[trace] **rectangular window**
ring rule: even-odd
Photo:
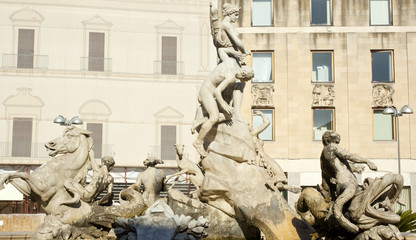
[[[34,58],[34,30],[32,29],[19,29],[18,34],[18,50],[17,67],[20,68],[26,68],[31,69],[33,68]]]
[[[105,54],[104,56],[105,42],[105,35],[104,33],[96,32],[90,32],[89,35],[89,49],[88,70],[91,71],[104,71],[104,60]]]
[[[17,157],[29,157],[31,156],[32,134],[32,125],[33,119],[31,118],[14,118],[13,121],[13,125],[12,148],[12,156]]]
[[[265,117],[267,117],[270,123],[267,127],[266,129],[265,129],[258,135],[259,139],[263,140],[270,141],[274,140],[274,110],[270,109],[271,110],[265,109],[253,109],[253,121],[252,119],[253,125],[253,129],[261,128],[265,122],[263,120],[262,116],[260,115],[255,114],[256,110],[262,112]]]
[[[273,82],[273,64],[274,66],[273,52],[253,52],[252,54],[253,66],[254,74],[254,78],[251,82]]]
[[[370,0],[370,25],[390,25],[392,24],[391,17],[391,1],[389,0]]]
[[[312,56],[312,82],[333,82],[333,52],[331,51],[313,51],[311,52]]]
[[[334,130],[334,109],[313,109],[313,140],[321,140],[324,133],[329,130]]]
[[[373,109],[373,139],[376,140],[394,140],[395,134],[394,116],[390,115],[384,115],[382,110]]]
[[[332,24],[331,17],[331,0],[311,0],[311,25],[330,25]]]
[[[272,0],[253,0],[252,3],[252,26],[272,26]]]
[[[411,190],[410,186],[403,186],[402,190],[400,194],[399,199],[403,200],[405,205],[406,206],[400,206],[396,201],[393,206],[394,212],[398,212],[399,210],[406,211],[412,209],[411,202]]]
[[[161,159],[164,160],[175,160],[176,158],[176,153],[174,148],[174,144],[176,144],[176,126],[166,125],[162,125],[161,128]]]
[[[394,80],[393,53],[393,51],[389,50],[391,51],[371,51],[372,63],[372,82],[393,82]]]
[[[173,75],[177,74],[177,37],[171,37],[163,36],[162,39],[162,66],[161,73],[164,74],[169,74]]]
[[[93,143],[94,147],[95,158],[100,158],[102,157],[103,143],[103,124],[101,123],[87,123],[87,130],[92,132]]]

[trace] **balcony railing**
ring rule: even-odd
[[[86,57],[81,57],[81,71],[88,71],[107,72],[111,72],[112,70],[112,59],[110,58],[106,58]]]
[[[174,75],[183,75],[184,73],[184,62],[180,61],[163,61],[158,60],[154,61],[154,72],[155,74]]]
[[[8,68],[29,69],[48,69],[49,57],[46,55],[37,55],[15,54],[3,54],[2,59],[3,68]]]
[[[45,143],[31,143],[19,142],[15,143],[9,142],[0,142],[0,157],[26,157],[41,158],[45,158],[49,157],[49,151],[45,147]],[[107,155],[114,156],[113,145],[108,144],[104,144],[98,147],[102,154],[95,154],[95,158],[100,158]],[[97,146],[94,147],[97,148]]]

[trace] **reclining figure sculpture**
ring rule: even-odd
[[[318,230],[315,239],[321,236],[325,236],[331,239],[336,239],[340,236],[355,240],[376,239],[388,240],[393,239],[403,239],[403,237],[394,225],[400,221],[400,216],[394,212],[392,206],[399,197],[403,184],[403,177],[399,174],[388,173],[382,177],[374,179],[370,178],[365,179],[363,186],[359,186],[358,182],[353,172],[361,173],[363,168],[356,164],[367,164],[370,169],[376,171],[377,167],[374,163],[356,154],[350,153],[339,146],[340,140],[340,135],[334,131],[328,131],[323,134],[322,139],[324,147],[321,156],[322,186],[319,191],[314,188],[307,188],[303,190],[299,199],[296,205],[296,211]]]

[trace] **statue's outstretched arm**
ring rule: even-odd
[[[113,189],[114,183],[113,185],[113,180],[111,177],[111,182],[109,184],[107,188],[107,194],[102,197],[98,202],[98,204],[102,204],[107,202],[111,199],[112,201],[113,195]]]
[[[186,169],[182,169],[182,170],[173,174],[166,178],[165,182],[166,182],[170,179],[174,177],[179,176],[188,172],[188,170]]]
[[[335,149],[335,154],[336,154],[338,158],[356,163],[360,163],[367,164],[370,169],[375,171],[377,170],[377,166],[371,161],[358,155],[358,154],[351,153],[344,149],[338,146]]]
[[[264,131],[270,124],[270,122],[269,118],[264,115],[263,112],[259,111],[257,111],[256,110],[255,115],[260,115],[262,117],[263,123],[263,124],[258,127],[259,128],[253,129],[251,134],[254,136],[256,136],[260,133]]]
[[[224,79],[217,87],[214,91],[214,95],[216,99],[216,100],[220,105],[226,112],[226,113],[231,114],[234,112],[232,107],[228,105],[225,101],[222,96],[222,92],[224,91],[227,86],[235,82],[236,80],[235,75],[231,72],[235,72],[233,71],[228,71],[225,73],[225,77]]]

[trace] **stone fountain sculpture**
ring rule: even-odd
[[[166,176],[164,171],[156,168],[156,164],[164,164],[163,160],[159,159],[153,156],[146,158],[142,163],[148,168],[140,174],[139,174],[136,180],[136,183],[130,186],[129,188],[138,192],[141,192],[144,199],[146,205],[149,206],[151,205],[160,198],[160,192],[165,190],[165,180]],[[140,190],[143,185],[143,191]]]
[[[143,189],[142,193],[147,209],[143,216],[137,216],[128,218],[118,217],[113,225],[117,239],[130,239],[139,240],[143,239],[154,240],[169,240],[174,239],[178,240],[195,239],[204,239],[207,235],[206,230],[209,225],[209,221],[200,215],[196,220],[189,216],[180,215],[176,215],[170,206],[166,204],[166,199],[160,199],[160,192],[165,189],[166,176],[163,170],[155,168],[157,164],[163,164],[163,161],[154,157],[149,157],[143,162],[147,169],[138,176],[135,184],[131,185],[128,189],[132,190],[136,192],[141,192],[141,187],[143,184]],[[177,149],[181,153],[183,149],[178,144]],[[182,160],[180,167],[184,164],[186,160]],[[172,177],[178,176],[178,174],[169,176]]]
[[[241,116],[240,109],[245,82],[251,80],[254,75],[253,70],[244,63],[244,57],[249,53],[232,25],[238,18],[239,8],[226,2],[223,6],[223,18],[221,22],[217,10],[211,6],[211,27],[214,44],[217,48],[218,55],[220,62],[202,84],[198,96],[198,100],[201,105],[197,108],[195,120],[192,128],[192,132],[198,131],[198,136],[193,145],[201,156],[201,164],[204,175],[199,191],[197,199],[188,199],[174,191],[169,191],[170,199],[174,210],[181,211],[186,215],[191,215],[199,212],[209,219],[212,227],[217,222],[223,222],[216,227],[224,227],[230,230],[236,225],[241,226],[242,236],[231,236],[235,239],[258,239],[260,235],[251,233],[260,230],[265,234],[267,239],[308,239],[313,230],[307,222],[301,219],[299,215],[290,208],[280,193],[287,180],[280,168],[263,150],[261,140],[256,136],[266,128],[254,129]],[[235,221],[234,222],[220,215],[224,214]],[[224,221],[228,221],[232,225],[224,226]],[[294,187],[293,191],[300,191]]]
[[[403,184],[403,177],[399,174],[388,173],[382,177],[374,179],[368,178],[364,180],[363,186],[359,186],[356,178],[352,172],[361,173],[365,167],[359,164],[365,164],[372,170],[376,171],[377,167],[374,163],[356,154],[350,153],[339,146],[340,140],[340,135],[334,131],[326,131],[322,138],[324,147],[321,156],[322,184],[318,190],[314,188],[307,188],[303,191],[296,205],[297,212],[305,218],[317,231],[313,238],[326,237],[326,239],[345,239],[364,240],[375,239],[379,240],[404,239],[400,232],[394,224],[400,222],[400,216],[394,212],[392,206],[399,197]]]
[[[141,214],[145,209],[145,203],[139,192],[128,189],[122,191],[121,198],[126,200],[117,206],[101,206],[110,199],[113,181],[108,172],[114,164],[113,159],[103,158],[103,165],[98,165],[94,157],[93,143],[90,132],[70,125],[65,130],[63,136],[57,138],[46,144],[46,148],[50,150],[51,159],[36,169],[30,174],[20,172],[0,176],[0,187],[5,183],[10,183],[26,196],[39,203],[47,215],[44,221],[36,231],[35,239],[104,239],[110,230],[116,217],[131,217]],[[93,174],[90,184],[85,185],[86,174],[92,166]],[[105,189],[108,189],[108,193],[102,201],[96,201],[96,197]]]

